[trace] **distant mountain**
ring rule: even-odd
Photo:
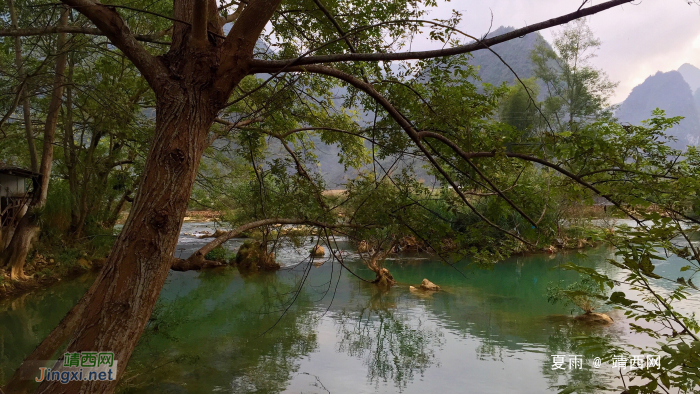
[[[620,106],[616,115],[621,122],[627,122],[633,124],[639,124],[643,120],[650,118],[653,110],[659,108],[666,111],[666,116],[681,116],[685,117],[678,126],[670,130],[670,134],[679,139],[672,147],[683,149],[688,145],[697,145],[700,138],[700,118],[699,111],[689,85],[679,71],[664,72],[660,72],[649,77],[640,85],[634,88],[628,97]]]
[[[681,66],[678,71],[683,77],[690,87],[693,92],[700,88],[700,69],[690,64],[686,63]]]
[[[698,88],[695,92],[694,97],[696,105],[696,107],[699,113],[700,113],[700,88]]]
[[[530,78],[534,76],[534,65],[531,59],[531,52],[538,44],[543,43],[549,47],[549,45],[543,37],[538,33],[532,33],[519,38],[492,46],[491,49],[504,59],[506,63],[511,66],[521,79]],[[487,49],[484,49],[472,52],[473,58],[470,63],[476,66],[480,66],[479,75],[484,83],[489,83],[493,85],[499,85],[504,82],[510,85],[514,84],[517,80],[511,71],[503,63],[499,58]],[[516,30],[512,27],[505,27],[501,26],[486,37],[491,37],[507,33]]]

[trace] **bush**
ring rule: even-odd
[[[229,259],[231,255],[223,246],[220,245],[215,248],[205,255],[205,259],[207,260],[218,261],[225,261]]]

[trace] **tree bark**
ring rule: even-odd
[[[62,0],[90,19],[133,62],[156,93],[156,128],[139,186],[129,217],[93,287],[95,291],[86,298],[84,311],[80,313],[79,324],[68,343],[67,351],[113,351],[118,364],[117,379],[109,382],[72,382],[66,385],[55,382],[44,382],[37,391],[43,393],[113,393],[155,304],[173,261],[173,255],[200,160],[206,145],[208,132],[218,112],[225,104],[234,88],[249,72],[248,62],[252,56],[256,40],[281,0],[261,0],[250,3],[223,43],[209,35],[208,47],[191,46],[186,38],[190,26],[175,23],[172,48],[167,54],[156,58],[136,42],[129,29],[115,10],[87,0]],[[191,20],[193,0],[176,0],[173,15],[176,20]],[[217,9],[214,0],[208,0],[211,6],[208,27],[218,36],[223,34],[216,18]]]
[[[15,229],[12,239],[0,259],[0,267],[11,265],[11,279],[21,279],[25,277],[23,269],[31,246],[38,233],[38,211],[45,205],[53,160],[53,146],[58,116],[61,108],[64,85],[64,76],[67,60],[65,48],[66,40],[66,33],[59,35],[56,50],[57,50],[55,71],[52,93],[44,129],[44,139],[41,164],[39,170],[41,178],[38,190],[34,190],[28,211],[22,218]],[[59,26],[66,26],[68,21],[69,8],[63,7],[60,18]]]
[[[64,162],[67,172],[67,178],[70,194],[70,213],[71,219],[69,231],[74,232],[78,225],[80,219],[79,210],[79,181],[77,172],[78,158],[78,154],[75,139],[73,117],[73,89],[72,85],[74,72],[75,61],[72,52],[69,57],[68,73],[67,74],[65,110],[63,118],[63,128],[64,132],[63,137]]]
[[[212,106],[209,98],[199,84],[187,81],[178,86],[174,83],[164,91],[158,92],[156,130],[137,195],[127,221],[94,285],[94,295],[88,299],[78,327],[68,345],[67,351],[114,351],[115,359],[119,361],[117,376],[122,376],[130,356],[148,320],[173,261],[173,255],[201,156],[206,146],[206,137],[219,107]],[[96,393],[113,392],[116,386],[116,380],[111,382],[72,382],[66,385],[46,381],[38,390],[43,393],[74,392]]]

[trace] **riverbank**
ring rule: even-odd
[[[93,270],[98,270],[102,265],[109,246],[104,244],[99,251],[95,250],[88,254],[75,247],[68,248],[61,244],[56,244],[51,246],[39,245],[40,252],[33,255],[25,267],[25,272],[29,278],[24,280],[11,280],[8,272],[0,271],[0,299],[15,297],[39,289],[49,287],[63,280],[69,280]],[[545,245],[525,245],[514,241],[504,258],[508,256],[537,256],[538,254],[554,256],[560,252],[585,250],[599,246],[603,242],[610,223],[591,225],[591,221],[586,219],[587,225],[583,226],[579,223],[561,230],[561,235]],[[206,238],[207,235],[211,236],[215,230],[212,226],[221,213],[214,211],[188,211],[184,221],[187,225],[183,227],[175,257],[184,258],[214,238]],[[420,247],[418,240],[413,239],[402,243],[399,252],[431,252]],[[308,235],[310,229],[303,226],[292,226],[283,230],[285,236],[299,236]],[[259,235],[251,231],[247,236],[255,238]],[[227,249],[235,250],[235,246],[229,245]],[[91,249],[83,244],[82,249]]]
[[[66,261],[36,253],[31,260],[25,266],[26,279],[14,280],[11,279],[9,273],[4,270],[0,270],[0,300],[20,296],[38,289],[43,289],[65,280],[72,280],[86,273],[99,270],[104,263],[104,259],[89,259],[86,257],[80,257],[72,261]]]

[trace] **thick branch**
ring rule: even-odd
[[[527,34],[555,26],[561,25],[586,16],[595,14],[620,5],[632,2],[634,0],[612,0],[596,5],[581,10],[506,33],[469,44],[437,50],[395,53],[351,53],[315,56],[275,61],[253,60],[250,65],[256,69],[265,68],[267,72],[277,71],[293,65],[301,65],[353,61],[387,61],[410,60],[434,58],[464,54],[518,38]]]
[[[0,30],[0,37],[6,36],[9,37],[36,36],[42,35],[66,33],[73,34],[80,34],[104,36],[107,35],[99,29],[79,26],[67,26],[63,27],[59,26],[52,26],[54,27],[38,28],[6,29]],[[152,34],[144,35],[134,35],[133,37],[138,41],[162,44],[167,44],[158,40],[166,34],[169,29],[164,30],[164,31]]]
[[[116,10],[106,5],[97,4],[90,0],[60,0],[65,4],[75,9],[84,15],[93,22],[98,29],[118,48],[129,58],[145,78],[154,90],[165,84],[168,77],[168,72],[167,68],[144,48],[136,39],[130,30]]]
[[[173,271],[188,271],[225,266],[228,264],[222,262],[202,259],[201,261],[195,261],[175,258],[172,264],[170,269]]]
[[[241,2],[233,13],[221,18],[221,24],[223,25],[227,23],[235,22],[241,14],[245,8],[247,4],[246,2]]]
[[[190,256],[187,260],[190,263],[195,265],[204,261],[204,256],[218,246],[219,246],[228,240],[237,236],[246,231],[263,226],[278,224],[304,224],[326,228],[349,227],[357,227],[359,226],[345,225],[335,225],[307,219],[302,219],[272,218],[270,219],[263,219],[243,225],[220,236],[207,244]]]
[[[202,47],[206,45],[207,41],[207,10],[208,0],[195,0],[192,18],[192,35],[191,37],[194,42]]]
[[[234,70],[248,69],[248,60],[252,57],[255,46],[260,35],[282,0],[251,0],[234,23],[223,45],[222,52],[222,62],[217,74],[221,85],[221,91],[228,92],[245,76]]]

